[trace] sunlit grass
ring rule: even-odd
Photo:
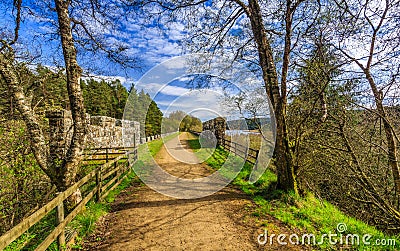
[[[162,138],[155,140],[151,141],[145,144],[140,145],[138,148],[138,152],[139,160],[140,160],[146,163],[153,159],[153,158],[161,149],[164,143],[178,136],[180,132],[176,132],[161,139]]]
[[[329,243],[327,238],[321,245],[314,245],[313,248],[324,250],[338,250],[343,247],[346,250],[400,250],[400,236],[388,236],[374,227],[354,218],[347,216],[336,207],[325,200],[318,200],[311,192],[303,197],[290,193],[287,194],[275,189],[277,178],[274,172],[268,169],[255,184],[249,184],[248,179],[252,170],[252,165],[246,162],[241,171],[233,181],[232,185],[238,186],[241,190],[252,197],[257,206],[252,215],[260,219],[263,226],[270,226],[268,222],[262,222],[263,215],[271,215],[291,227],[299,230],[305,234],[315,234],[317,244],[323,234],[340,234],[336,228],[339,223],[345,223],[348,229],[342,233],[345,239],[347,234],[357,234],[360,238],[360,245],[346,246],[342,244],[333,245]],[[217,147],[212,155],[205,162],[214,169],[219,169],[226,161],[228,154],[222,147]],[[386,246],[364,245],[362,238],[366,233],[372,236],[370,240],[371,244],[378,239],[395,239],[395,246]],[[198,140],[190,140],[189,145],[195,149],[200,147]]]
[[[102,203],[95,203],[94,201],[90,201],[82,212],[76,216],[74,220],[70,223],[66,229],[67,232],[77,231],[78,234],[73,248],[78,249],[82,249],[82,239],[94,231],[96,222],[103,216],[109,212],[109,203],[113,202],[118,195],[125,189],[134,184],[137,184],[141,182],[133,171],[129,171],[119,186],[109,193]],[[55,209],[31,228],[24,234],[4,249],[5,251],[26,250],[34,250],[47,236],[55,227]],[[158,139],[144,144],[143,144],[138,147],[138,160],[134,165],[142,166],[149,156],[154,156],[161,148],[164,142],[160,139]],[[56,242],[53,242],[47,250],[54,251],[58,250]],[[163,138],[167,141],[177,136],[178,132]],[[91,169],[95,168],[98,165],[92,165]]]

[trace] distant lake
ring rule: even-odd
[[[246,134],[244,135],[251,134],[261,134],[258,132],[247,130],[227,130],[226,129],[225,134],[229,136],[241,134]]]

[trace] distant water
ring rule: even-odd
[[[253,134],[259,134],[261,133],[247,130],[227,130],[226,129],[225,134],[229,136],[241,134],[246,134],[244,135]]]

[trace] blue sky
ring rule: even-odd
[[[136,60],[139,67],[133,68],[124,68],[119,65],[106,60],[104,54],[93,54],[89,53],[78,46],[78,59],[81,66],[84,70],[84,78],[102,78],[108,80],[119,79],[128,89],[133,82],[138,90],[143,89],[153,97],[165,115],[175,110],[182,110],[197,116],[204,120],[217,116],[227,116],[227,111],[220,107],[223,91],[221,86],[215,86],[208,90],[192,90],[188,85],[188,73],[186,67],[182,67],[178,61],[167,61],[172,58],[183,54],[181,43],[188,35],[183,22],[169,19],[161,25],[151,18],[144,18],[137,14],[130,16],[123,16],[124,13],[116,11],[110,6],[110,14],[119,18],[116,27],[107,26],[90,19],[85,19],[85,10],[78,9],[74,14],[87,23],[87,28],[110,48],[115,48],[119,46],[126,48],[125,55]],[[34,10],[45,10],[41,16],[28,14],[23,11],[19,42],[17,46],[19,53],[27,56],[22,52],[27,51],[31,57],[36,59],[32,61],[32,68],[39,63],[49,67],[63,67],[63,63],[59,39],[57,35],[56,15],[40,2],[33,0],[23,1]],[[2,34],[12,33],[14,26],[11,4],[13,0],[5,0],[0,3],[0,25]],[[236,25],[232,32],[238,32],[241,25]],[[164,61],[165,67],[155,67]],[[173,78],[168,73],[172,68]]]
[[[138,15],[136,16],[120,18],[116,27],[108,27],[89,19],[85,20],[89,29],[105,44],[110,48],[114,46],[123,46],[127,48],[124,52],[126,55],[137,59],[139,68],[129,69],[124,69],[119,65],[107,62],[101,54],[96,54],[96,60],[93,60],[93,55],[82,50],[78,51],[78,55],[81,66],[92,74],[111,76],[121,76],[124,81],[127,77],[132,81],[137,81],[147,70],[171,57],[181,55],[181,49],[180,43],[186,35],[186,31],[184,25],[179,22],[169,21],[167,25],[162,25],[156,24],[154,20],[148,20]],[[43,16],[31,15],[27,11],[23,11],[19,40],[20,44],[20,49],[29,51],[33,57],[40,55],[33,63],[40,63],[50,66],[56,66],[63,63],[59,39],[55,36],[56,30],[54,23],[56,19],[55,13],[50,11],[45,12]],[[12,4],[10,0],[2,0],[0,4],[0,32],[13,33],[14,25]],[[36,0],[27,0],[22,3],[24,3],[34,11],[42,7]],[[116,15],[123,15],[123,12],[113,14]],[[83,14],[75,14],[79,17]]]
[[[103,55],[92,55],[86,52],[78,51],[79,62],[85,71],[85,77],[97,77],[104,78],[109,80],[117,78],[128,88],[142,77],[144,73],[156,65],[170,58],[181,54],[181,48],[180,43],[186,35],[185,26],[179,22],[169,22],[167,26],[160,27],[150,20],[144,20],[139,17],[122,18],[118,25],[119,29],[111,29],[107,27],[95,27],[99,24],[92,23],[88,26],[93,26],[94,33],[99,33],[103,41],[111,47],[116,44],[124,46],[127,48],[125,52],[129,57],[134,58],[139,62],[138,67],[132,68],[124,68],[119,65],[104,59]],[[60,44],[58,37],[53,35],[56,33],[56,28],[53,23],[55,18],[54,13],[49,12],[50,18],[33,16],[23,12],[22,20],[19,39],[18,51],[29,51],[31,57],[37,57],[32,63],[33,67],[39,63],[50,67],[63,66]],[[0,3],[0,27],[4,27],[0,30],[3,34],[12,33],[14,27],[14,23],[12,14],[11,1],[7,0]],[[177,96],[170,92],[169,95],[159,96],[165,104],[167,100],[173,101]],[[143,88],[148,93],[147,87],[143,85],[137,89]],[[30,5],[29,1],[24,1],[28,6]],[[179,85],[183,86],[185,84],[180,81]],[[160,104],[163,109],[167,106]],[[38,8],[34,2],[32,5]],[[170,90],[175,91],[171,87]]]
[[[243,110],[249,109],[253,106],[257,106],[254,110],[258,116],[264,116],[269,113],[265,92],[259,79],[249,70],[245,68],[239,63],[232,64],[226,58],[213,56],[213,58],[206,67],[201,63],[208,54],[192,54],[173,58],[157,65],[144,74],[137,82],[137,89],[144,88],[157,103],[164,113],[166,115],[175,110],[180,110],[193,115],[204,121],[219,116],[227,117],[230,120],[236,120],[247,114],[241,114],[233,100],[238,94],[247,95],[248,98],[241,104]],[[224,69],[221,73],[221,68]]]

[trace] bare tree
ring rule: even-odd
[[[22,118],[26,124],[31,138],[31,148],[40,167],[50,178],[57,187],[59,191],[63,191],[74,183],[85,140],[86,126],[86,117],[80,85],[81,69],[77,62],[76,51],[72,35],[71,22],[69,15],[69,1],[56,0],[55,2],[66,70],[67,80],[67,86],[73,121],[73,135],[66,156],[62,159],[58,159],[54,156],[50,155],[50,151],[37,116],[33,110],[29,100],[25,95],[21,81],[18,76],[17,69],[18,62],[14,59],[15,53],[12,45],[18,41],[18,32],[20,25],[21,1],[17,1],[17,10],[15,36],[12,41],[8,41],[2,40],[2,47],[0,55],[0,72],[3,79],[10,89]],[[77,203],[80,199],[80,193],[78,190],[70,199],[72,204]]]
[[[395,90],[399,72],[399,61],[395,58],[398,51],[398,34],[399,30],[396,24],[397,20],[396,14],[399,9],[399,1],[386,0],[382,2],[373,1],[357,2],[357,6],[354,10],[347,7],[354,4],[350,2],[336,2],[342,17],[355,24],[353,27],[345,28],[339,32],[344,32],[337,43],[333,44],[341,53],[358,67],[369,85],[372,93],[377,113],[382,120],[386,138],[388,153],[388,166],[392,172],[396,196],[398,202],[400,197],[400,171],[398,163],[398,146],[399,142],[391,120],[385,107],[385,98],[388,100]],[[352,42],[360,43],[364,48],[365,54],[359,55],[355,55],[355,48],[350,43]],[[394,66],[392,69],[385,70],[384,68],[389,63]],[[354,34],[354,29],[361,29],[360,34]],[[385,74],[389,81],[383,82]],[[382,74],[383,71],[389,72]],[[364,35],[364,39],[360,37]]]
[[[337,39],[333,40],[331,45],[336,49],[357,69],[352,74],[359,77],[364,90],[364,102],[358,102],[357,106],[372,118],[375,118],[376,123],[382,124],[384,135],[384,140],[376,141],[363,141],[373,149],[378,148],[384,150],[380,154],[386,154],[387,167],[392,174],[393,193],[389,191],[388,195],[392,194],[394,199],[390,199],[378,189],[379,185],[370,180],[361,166],[361,161],[355,149],[344,130],[342,132],[347,148],[351,154],[357,168],[367,196],[363,201],[372,204],[387,214],[392,216],[399,222],[400,184],[400,170],[398,162],[398,150],[399,138],[393,122],[396,112],[397,97],[399,89],[399,75],[400,63],[398,57],[399,34],[398,19],[398,13],[400,6],[400,1],[384,0],[386,1],[367,1],[357,2],[354,8],[347,7],[355,4],[351,1],[335,2],[337,9],[338,16],[342,21],[351,22],[352,26],[338,26],[335,31]],[[376,164],[380,166],[380,161]]]
[[[232,60],[240,60],[261,75],[265,86],[266,93],[271,101],[275,113],[277,132],[275,154],[278,177],[277,188],[287,191],[291,190],[297,192],[296,173],[293,162],[293,153],[289,145],[291,140],[288,131],[286,119],[288,83],[290,82],[290,73],[292,53],[305,29],[312,24],[315,7],[303,0],[274,1],[267,3],[256,0],[250,0],[246,2],[240,0],[218,1],[209,2],[205,1],[158,1],[146,1],[144,7],[156,6],[153,11],[159,14],[166,14],[174,16],[173,20],[179,20],[185,24],[191,33],[185,44],[186,48],[196,52],[205,51],[218,55],[220,53],[231,56]],[[302,27],[294,32],[293,26]]]
[[[298,92],[293,93],[292,101],[289,108],[290,130],[303,140],[296,150],[296,165],[299,166],[300,183],[322,197],[337,205],[344,211],[386,231],[399,229],[399,212],[397,184],[398,134],[399,88],[398,33],[397,16],[399,3],[387,1],[345,2],[334,1],[324,6],[317,27],[313,27],[312,39],[321,38],[315,47],[317,53],[319,44],[323,45],[322,49],[329,54],[313,55],[301,66]],[[326,114],[324,124],[319,123],[321,114]],[[318,105],[325,103],[326,109]],[[325,102],[320,101],[321,93]]]
[[[32,3],[25,7],[23,5],[23,0],[17,0],[12,3],[15,26],[12,35],[2,34],[0,53],[0,76],[8,87],[15,105],[27,127],[30,137],[32,151],[39,166],[57,187],[58,191],[64,191],[76,181],[76,177],[84,146],[87,129],[86,124],[86,116],[80,82],[82,74],[82,69],[78,62],[77,46],[91,53],[98,53],[115,62],[131,67],[136,61],[124,54],[125,48],[116,44],[110,45],[101,35],[101,31],[96,32],[92,26],[104,27],[110,29],[118,25],[118,21],[121,16],[118,8],[111,10],[107,8],[108,3],[104,1],[91,0],[87,1],[76,1],[62,0],[46,1],[42,3]],[[25,92],[18,71],[22,60],[16,56],[21,55],[21,40],[19,34],[24,14],[43,19],[52,27],[60,41],[66,75],[66,82],[73,124],[71,141],[66,143],[65,154],[52,154],[38,116],[35,112],[30,98]],[[71,205],[75,204],[81,199],[79,190],[68,199]],[[45,41],[45,35],[41,38]]]

